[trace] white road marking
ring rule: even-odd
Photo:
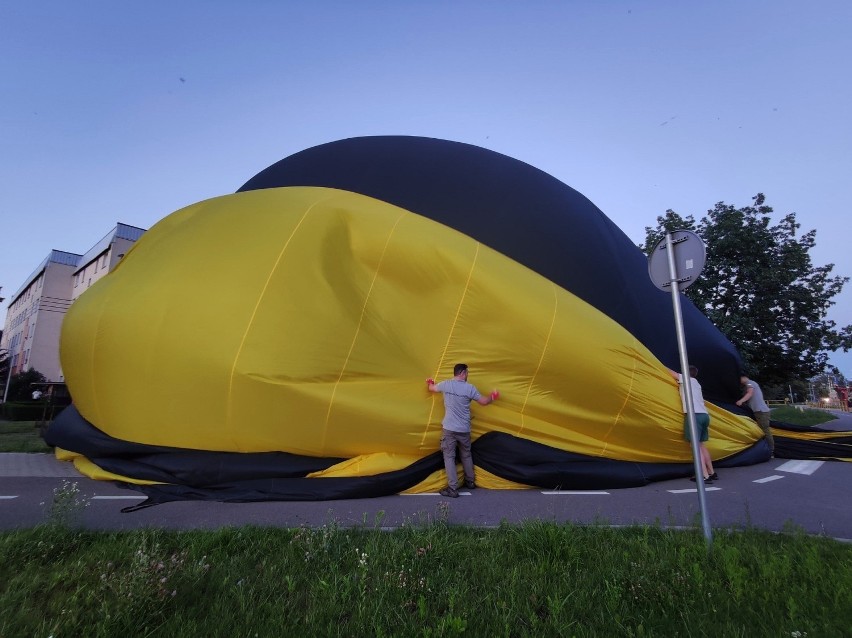
[[[606,491],[581,491],[559,490],[553,490],[551,491],[542,491],[541,494],[546,495],[607,495],[610,493]]]
[[[692,493],[697,493],[697,488],[688,488],[684,489],[672,490],[667,490],[668,492],[673,494]],[[705,492],[712,491],[719,491],[723,488],[715,487],[705,487]]]
[[[102,496],[92,496],[90,500],[144,500],[147,496],[129,496],[117,495],[119,496],[111,495],[104,495]]]
[[[19,497],[16,495],[5,495],[7,496],[0,495],[0,500],[9,500],[14,499]]]
[[[824,464],[824,461],[790,460],[775,468],[778,471],[808,475],[812,474]]]
[[[778,475],[773,475],[759,479],[752,481],[755,483],[765,483],[785,478],[784,476]]]

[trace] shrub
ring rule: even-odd
[[[45,411],[45,406],[43,402],[7,402],[0,405],[0,416],[7,420],[14,421],[37,421],[42,419]]]

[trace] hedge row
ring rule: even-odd
[[[45,405],[41,402],[7,402],[0,405],[0,417],[12,421],[37,421],[46,416],[50,420],[53,410],[48,406],[48,414],[45,416]]]

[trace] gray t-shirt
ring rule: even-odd
[[[757,383],[749,379],[745,386],[753,388],[753,393],[747,403],[750,409],[754,412],[770,412],[769,406],[765,402],[761,388]]]
[[[482,397],[476,387],[467,382],[450,379],[438,383],[436,387],[443,395],[445,410],[445,416],[442,422],[443,428],[451,431],[465,433],[471,431],[471,423],[470,402],[477,400]]]

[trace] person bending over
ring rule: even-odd
[[[740,377],[740,382],[744,390],[744,394],[735,404],[741,406],[746,403],[752,411],[755,420],[763,432],[770,449],[771,458],[774,458],[774,440],[771,432],[770,419],[770,410],[764,399],[762,391],[758,383],[744,375]]]

